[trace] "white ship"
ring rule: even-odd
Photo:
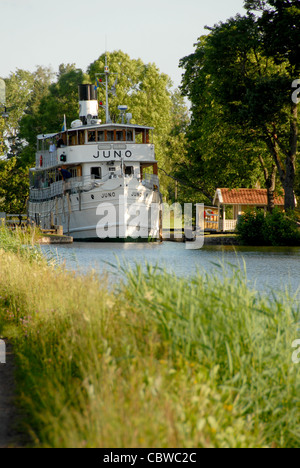
[[[104,75],[106,91],[106,121],[103,125],[98,118],[98,107],[97,90],[94,85],[79,85],[79,119],[72,122],[70,129],[65,128],[59,133],[39,135],[37,139],[36,166],[30,170],[30,195],[28,209],[29,220],[44,229],[49,229],[55,225],[63,226],[63,232],[78,240],[119,239],[158,239],[160,234],[161,214],[161,196],[159,190],[158,168],[153,141],[153,127],[130,124],[133,115],[127,113],[127,106],[119,106],[120,118],[118,123],[113,123],[110,118],[108,100],[108,83],[109,71],[106,64]]]

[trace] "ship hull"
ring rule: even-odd
[[[72,236],[74,240],[87,241],[146,241],[160,239],[161,199],[159,191],[148,188],[136,179],[119,178],[106,181],[104,184],[96,182],[86,187],[75,188],[65,183],[62,188],[62,193],[47,200],[40,201],[30,200],[29,205],[29,219],[39,225],[44,229],[49,229],[54,225],[63,226],[64,233]]]

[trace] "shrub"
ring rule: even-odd
[[[241,217],[237,226],[237,233],[242,244],[247,245],[281,246],[295,246],[300,245],[300,232],[296,222],[296,217],[293,212],[285,213],[276,208],[272,212],[265,215],[262,211],[256,210],[248,211]]]
[[[265,217],[263,212],[256,210],[253,211],[249,210],[244,215],[240,217],[237,227],[237,232],[239,239],[242,244],[249,245],[264,245],[264,229]]]
[[[265,242],[271,245],[277,246],[286,245],[300,245],[300,233],[297,227],[295,215],[291,212],[287,214],[275,208],[272,213],[268,213],[265,219],[265,222],[263,227],[263,231]]]

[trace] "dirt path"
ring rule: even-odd
[[[13,356],[9,345],[7,348],[6,360],[6,364],[0,364],[0,448],[4,448],[20,446],[19,442],[19,436],[15,429],[16,420],[17,414],[13,402],[15,394],[14,375],[14,369]]]

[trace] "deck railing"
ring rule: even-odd
[[[111,173],[98,180],[95,176],[87,176],[71,178],[64,181],[62,180],[51,183],[49,187],[30,188],[30,202],[41,202],[53,199],[67,193],[87,192],[92,190],[96,187],[100,186],[112,178],[123,178],[123,175],[116,175]],[[159,181],[158,176],[150,174],[146,174],[141,183],[152,191],[155,187],[159,188]],[[131,176],[124,176],[129,178]]]
[[[52,152],[48,151],[40,151],[36,153],[36,167],[42,169],[50,168],[58,165],[58,157],[57,150],[56,150]]]
[[[67,179],[66,181],[61,180],[53,183],[48,187],[40,188],[35,188],[31,187],[30,192],[30,201],[35,202],[46,201],[62,195],[68,192],[72,193],[76,193],[82,191],[90,191],[95,187],[96,183],[94,176],[86,176],[84,177],[79,177]],[[101,180],[98,181],[101,182]]]

